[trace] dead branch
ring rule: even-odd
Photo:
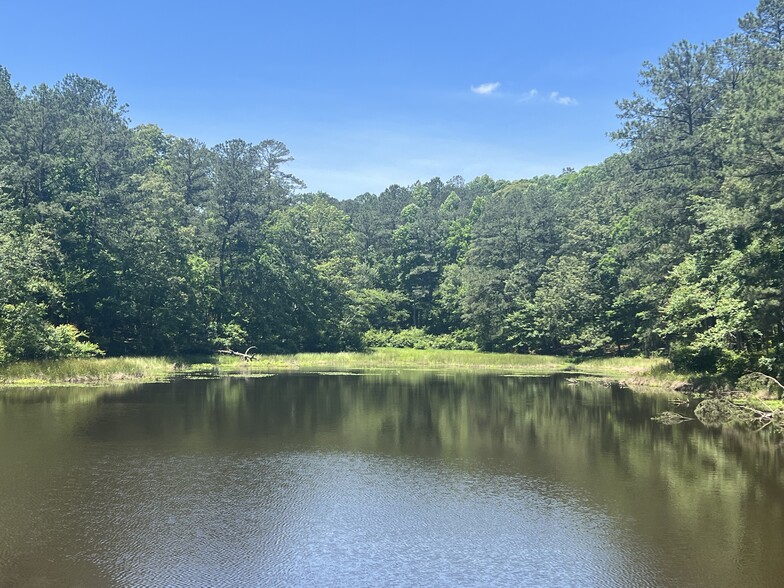
[[[757,375],[770,380],[775,383],[778,387],[784,390],[784,385],[775,378],[769,375],[765,374],[761,372],[750,372],[749,375]]]
[[[250,361],[255,358],[255,354],[250,352],[257,347],[253,346],[247,349],[244,353],[236,351],[229,349],[218,350],[217,353],[221,354],[242,357],[246,361]]]

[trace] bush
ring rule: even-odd
[[[98,345],[87,340],[87,335],[83,332],[79,331],[74,325],[68,324],[56,326],[51,328],[46,344],[48,353],[54,358],[79,358],[99,356],[105,354],[98,346]]]
[[[92,357],[98,355],[103,355],[103,351],[95,344],[87,340],[87,335],[70,324],[56,326],[45,319],[41,305],[28,304],[19,305],[3,305],[3,315],[0,319],[0,363],[9,361],[33,359],[54,359]]]
[[[669,356],[676,371],[706,373],[715,373],[726,377],[733,381],[740,377],[748,367],[749,362],[747,356],[730,350],[714,346],[698,345],[672,345]]]
[[[369,347],[383,347],[427,349],[470,350],[476,350],[477,346],[475,342],[467,339],[465,332],[459,331],[450,334],[432,335],[419,328],[410,328],[398,332],[380,329],[371,329],[364,334],[364,343]]]

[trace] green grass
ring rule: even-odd
[[[251,362],[246,362],[240,358],[221,356],[218,363],[223,371],[240,371],[250,373],[255,371],[340,369],[431,369],[499,371],[528,374],[543,374],[568,371],[590,374],[624,382],[628,385],[671,388],[690,380],[690,375],[676,373],[668,359],[638,357],[624,358],[614,357],[577,360],[561,356],[496,353],[488,353],[473,351],[400,349],[396,348],[378,348],[366,353],[307,353],[292,355],[279,355],[259,356]]]
[[[390,348],[378,348],[368,352],[312,353],[304,353],[293,355],[272,355],[258,356],[251,362],[246,362],[240,358],[222,355],[219,360],[220,367],[225,370],[243,370],[256,371],[260,370],[335,369],[441,369],[490,370],[521,370],[544,373],[565,370],[568,365],[565,359],[553,356],[525,355],[442,350],[431,349],[425,350]]]
[[[590,358],[575,363],[576,369],[583,372],[594,373],[623,380],[630,384],[651,385],[674,385],[680,382],[684,382],[689,379],[689,375],[676,373],[673,369],[671,362],[664,358],[626,357],[609,357],[607,358]]]
[[[27,386],[39,386],[55,384],[82,384],[153,380],[172,375],[175,371],[174,363],[170,359],[158,357],[121,357],[111,358],[67,359],[63,360],[19,362],[0,367],[0,385]]]
[[[26,362],[15,363],[0,368],[0,386],[35,386],[100,384],[160,380],[179,374],[199,374],[205,372],[217,375],[224,374],[257,375],[265,373],[292,370],[326,371],[423,369],[428,370],[464,370],[498,372],[510,374],[544,374],[565,371],[588,373],[626,382],[631,385],[673,387],[676,383],[686,381],[688,376],[675,374],[667,360],[642,358],[603,358],[578,361],[565,357],[477,352],[473,351],[427,350],[380,348],[365,352],[317,353],[304,353],[292,355],[262,355],[249,362],[237,357],[222,355],[211,357],[177,359],[157,357],[132,357]]]
[[[784,410],[784,400],[772,398],[761,398],[750,395],[746,395],[739,398],[734,398],[733,402],[738,405],[747,405],[760,410],[775,411],[779,411]]]

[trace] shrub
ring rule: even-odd
[[[104,354],[96,344],[89,342],[85,333],[78,330],[74,325],[68,324],[54,326],[45,316],[44,305],[30,302],[19,304],[6,304],[2,306],[0,316],[0,362],[31,359],[51,359],[88,357]]]
[[[51,328],[47,343],[48,350],[52,358],[79,358],[99,356],[104,354],[97,344],[90,342],[87,337],[86,333],[79,331],[74,325],[68,324],[56,326]]]
[[[464,331],[458,331],[449,334],[435,335],[430,334],[419,328],[410,328],[398,332],[380,329],[372,329],[366,332],[364,336],[365,345],[369,347],[383,347],[427,349],[468,350],[477,350],[476,343],[468,339]]]
[[[719,374],[733,380],[739,378],[748,367],[748,359],[745,355],[726,349],[715,346],[701,345],[672,345],[669,357],[677,371]]]

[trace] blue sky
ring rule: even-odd
[[[737,19],[757,6],[753,0],[564,1],[512,2],[343,1],[211,2],[24,2],[0,1],[0,61],[16,82],[29,87],[41,82],[54,83],[69,72],[96,78],[115,88],[121,101],[127,103],[132,124],[155,123],[171,134],[197,138],[210,145],[238,137],[254,142],[269,138],[285,142],[295,159],[288,168],[314,191],[322,190],[342,199],[368,191],[378,193],[393,182],[404,185],[436,176],[472,178],[486,173],[495,178],[514,179],[594,164],[617,150],[606,135],[617,127],[615,100],[631,95],[643,60],[656,60],[673,43],[684,38],[694,42],[713,41],[737,30]]]

